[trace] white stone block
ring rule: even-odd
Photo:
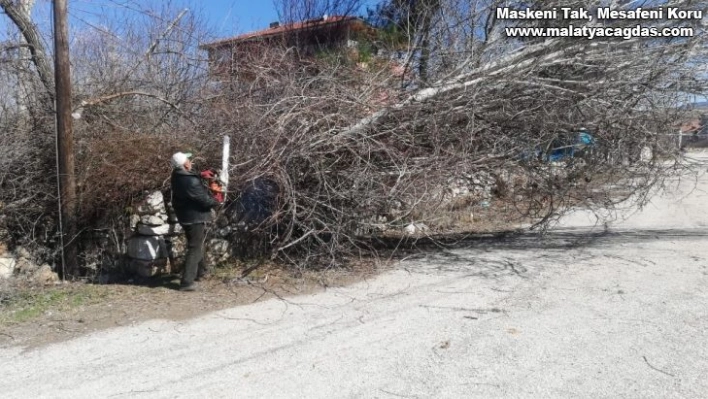
[[[147,197],[146,202],[148,206],[149,206],[157,211],[161,208],[164,209],[164,199],[162,193],[159,191],[155,191]]]
[[[648,162],[652,160],[653,156],[653,151],[651,147],[645,146],[641,149],[640,157],[641,161],[646,162]]]
[[[161,192],[155,191],[147,197],[145,201],[140,204],[137,208],[138,215],[145,215],[166,213],[166,209],[163,197]]]
[[[0,257],[0,279],[9,278],[13,275],[17,261],[14,257]]]
[[[160,226],[164,224],[165,222],[159,216],[153,215],[145,215],[140,218],[140,223],[151,226]]]
[[[411,223],[404,228],[404,232],[409,235],[411,235],[429,230],[428,226],[424,224],[420,223]]]
[[[158,236],[168,234],[170,231],[170,226],[172,226],[168,224],[164,224],[159,226],[151,226],[147,225],[140,223],[142,224],[138,224],[138,228],[137,230],[138,234],[148,236]]]
[[[172,224],[169,224],[169,227],[168,234],[171,235],[181,234],[183,231],[182,227],[180,224],[176,223]]]

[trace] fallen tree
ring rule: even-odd
[[[206,155],[205,163],[218,164],[218,146],[224,133],[232,137],[233,158],[230,187],[244,188],[260,177],[279,187],[269,217],[248,230],[263,239],[263,253],[305,266],[339,264],[344,256],[375,253],[372,236],[404,236],[406,226],[428,234],[480,229],[474,215],[483,214],[494,222],[487,229],[527,226],[546,228],[571,207],[607,209],[630,197],[640,203],[679,166],[670,138],[688,96],[706,94],[705,29],[698,20],[684,22],[695,29],[692,37],[643,40],[552,38],[517,40],[504,36],[510,22],[494,20],[493,11],[501,2],[473,6],[467,1],[445,0],[426,11],[422,29],[412,29],[405,35],[390,35],[385,19],[378,31],[360,37],[355,48],[306,54],[297,48],[267,47],[264,51],[241,54],[249,70],[207,79],[205,57],[195,47],[205,39],[196,22],[174,10],[162,14],[148,36],[123,27],[106,27],[102,33],[87,37],[74,55],[86,61],[76,71],[78,152],[84,240],[91,244],[91,232],[125,228],[125,209],[148,190],[162,187],[168,172],[167,158],[172,150],[190,148]],[[51,226],[39,238],[34,227],[39,216],[52,220],[52,179],[41,180],[42,201],[18,184],[11,197],[3,190],[3,202],[12,203],[32,197],[32,208],[4,213],[10,226],[25,226],[16,239],[30,236],[44,245],[53,238]],[[38,119],[30,131],[43,140],[42,152],[31,157],[41,160],[27,169],[36,177],[53,170],[49,121]],[[549,162],[549,151],[574,146],[581,127],[591,133],[595,143],[581,156],[563,156],[561,162]],[[23,140],[9,138],[21,152],[13,160],[29,155],[28,130],[10,130]],[[695,1],[666,1],[664,6],[696,7]],[[237,228],[224,234],[235,242],[245,242]],[[580,1],[588,9],[606,2]],[[652,24],[660,29],[671,22],[654,20]],[[635,3],[612,6],[618,9],[639,6]],[[128,39],[112,33],[125,28]],[[233,221],[239,220],[238,211],[229,211]]]
[[[434,227],[449,217],[462,217],[462,211],[445,216],[452,208],[464,208],[467,214],[487,203],[506,214],[517,213],[512,222],[545,229],[572,206],[606,209],[631,198],[639,204],[676,169],[676,148],[668,137],[682,113],[677,106],[691,94],[706,93],[705,71],[696,63],[705,58],[705,31],[698,21],[686,22],[695,29],[693,37],[644,40],[554,38],[524,41],[507,38],[503,32],[505,24],[489,17],[497,4],[477,8],[471,15],[456,1],[442,2],[442,13],[436,14],[429,38],[431,48],[425,80],[420,80],[414,64],[421,61],[416,45],[405,47],[406,53],[400,54],[400,45],[386,54],[398,53],[394,61],[384,57],[367,63],[348,63],[346,55],[312,75],[300,60],[274,71],[273,64],[282,65],[282,52],[249,60],[257,76],[246,90],[234,90],[221,106],[232,109],[245,126],[232,132],[237,135],[244,130],[259,143],[242,143],[239,158],[247,161],[231,174],[252,177],[265,174],[277,179],[282,189],[281,207],[271,221],[281,229],[273,241],[275,254],[295,253],[289,259],[310,259],[302,254],[329,254],[329,262],[336,263],[341,251],[355,253],[368,245],[372,228],[399,229],[414,222]],[[568,157],[557,165],[525,155],[556,145],[572,146],[581,127],[591,131],[595,141],[592,152],[581,158]],[[487,185],[492,195],[468,198],[468,204],[451,203],[449,193],[451,182],[461,178],[471,185]],[[688,1],[672,1],[665,6],[689,7]],[[396,77],[391,71],[400,66],[407,71]],[[668,27],[670,22],[656,21],[656,28]],[[600,2],[579,2],[591,9]],[[253,95],[270,91],[270,96]]]

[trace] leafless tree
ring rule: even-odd
[[[177,148],[208,148],[211,138],[196,130],[195,120],[202,112],[199,98],[206,84],[204,59],[197,47],[208,32],[198,14],[166,3],[153,10],[140,8],[140,2],[124,2],[101,21],[92,20],[74,25],[72,49],[75,129],[80,223],[82,248],[97,244],[106,232],[121,231],[127,224],[126,208],[146,190],[160,188],[169,169],[166,157]],[[39,30],[18,2],[6,1],[0,5],[23,34],[25,41],[8,42],[8,48],[30,48],[34,67],[30,72],[35,80],[46,84],[34,85],[31,92],[21,90],[27,71],[11,51],[2,52],[14,68],[1,70],[0,76],[8,82],[11,89],[4,93],[0,121],[2,132],[2,206],[3,224],[13,233],[15,243],[48,250],[43,254],[48,258],[54,256],[56,224],[56,172],[52,108],[47,101],[53,94],[50,65]],[[23,103],[33,117],[29,122],[23,122]],[[44,99],[28,103],[23,97]]]
[[[545,228],[566,210],[578,205],[603,210],[629,198],[640,201],[670,173],[672,149],[665,148],[666,135],[673,132],[681,111],[677,106],[690,94],[706,93],[706,73],[695,65],[705,57],[705,30],[698,20],[683,23],[694,28],[693,37],[679,38],[618,40],[614,39],[548,38],[541,40],[515,40],[503,34],[508,22],[494,20],[493,10],[503,2],[480,3],[441,0],[439,13],[430,27],[427,85],[397,85],[395,80],[419,78],[393,72],[398,61],[413,62],[421,56],[413,42],[402,57],[369,63],[366,73],[358,69],[362,65],[340,62],[316,68],[318,74],[308,74],[305,65],[293,66],[293,72],[284,77],[281,67],[273,78],[272,59],[262,59],[260,80],[274,84],[255,85],[230,104],[248,114],[254,108],[260,111],[240,119],[259,148],[241,156],[245,163],[234,175],[254,177],[269,170],[283,188],[282,207],[274,219],[282,228],[274,244],[276,253],[287,253],[294,249],[329,253],[335,263],[340,249],[368,247],[372,229],[394,230],[413,222],[423,222],[441,234],[453,214],[455,225],[463,225],[462,214],[493,212],[509,219],[509,226],[523,222]],[[576,141],[580,128],[588,128],[595,140],[584,156],[561,156],[563,162],[549,162],[549,154],[560,147],[581,151]],[[465,199],[451,200],[450,187],[460,180],[471,186],[484,186]],[[664,6],[695,7],[694,2],[670,1]],[[252,90],[272,90],[272,97],[253,97]],[[659,28],[676,25],[668,21],[655,21],[648,24]],[[653,150],[653,156],[641,158],[642,149]],[[597,6],[602,2],[585,1],[586,8]]]
[[[325,51],[308,58],[291,56],[297,49],[273,46],[238,56],[247,58],[248,73],[207,77],[205,56],[195,45],[206,40],[196,21],[176,8],[137,17],[133,25],[106,26],[78,38],[73,57],[81,62],[75,71],[77,125],[83,220],[86,230],[97,231],[126,216],[122,210],[146,189],[160,187],[166,176],[166,158],[172,150],[192,145],[209,159],[216,156],[221,135],[230,134],[234,151],[230,187],[245,188],[258,177],[277,183],[279,195],[270,218],[250,232],[265,238],[270,255],[305,265],[342,263],[346,257],[375,252],[382,241],[399,243],[405,226],[426,224],[431,239],[451,233],[533,226],[545,228],[571,207],[609,209],[627,198],[639,203],[674,170],[674,151],[666,143],[682,113],[680,106],[689,95],[706,95],[706,31],[700,20],[681,23],[694,28],[693,37],[618,40],[614,39],[550,38],[523,40],[506,37],[504,29],[513,23],[494,19],[493,12],[503,1],[440,0],[426,25],[424,46],[420,30],[401,42],[376,32],[358,38],[358,46]],[[52,180],[42,176],[53,169],[45,157],[30,169],[41,184],[44,201],[34,201],[37,211],[12,214],[29,226],[48,213]],[[12,199],[3,185],[2,202],[15,202],[31,196],[17,174],[3,182],[22,189]],[[8,129],[18,134],[6,151],[25,150],[26,132]],[[579,128],[589,129],[595,145],[576,146]],[[687,8],[705,7],[705,2],[670,0],[663,5]],[[293,7],[321,11],[308,2],[289,2]],[[582,2],[588,9],[608,2],[600,0]],[[677,24],[671,21],[652,21],[656,28]],[[234,222],[240,216],[229,206],[227,214]],[[38,121],[36,131],[48,130],[46,122]],[[653,149],[653,156],[640,156],[643,149]],[[241,240],[241,232],[232,232],[228,238]],[[568,155],[561,147],[585,153]],[[146,34],[138,26],[151,26]],[[615,7],[635,7],[635,2]],[[560,154],[558,163],[548,158]]]

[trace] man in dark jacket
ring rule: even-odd
[[[212,220],[211,209],[219,205],[218,201],[210,195],[206,187],[202,184],[200,176],[192,171],[191,154],[178,152],[173,155],[171,160],[173,171],[171,176],[172,204],[178,221],[184,230],[187,238],[187,250],[184,269],[179,290],[188,291],[194,291],[196,287],[194,281],[199,279],[205,271],[203,257],[203,249],[206,236],[206,223]]]

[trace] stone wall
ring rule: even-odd
[[[0,279],[16,278],[43,284],[54,284],[59,282],[59,277],[49,264],[38,265],[32,255],[23,247],[17,247],[14,251],[10,252],[4,242],[0,242]]]
[[[136,208],[137,212],[131,216],[131,227],[133,234],[127,241],[127,250],[125,255],[127,271],[143,277],[151,277],[159,274],[170,273],[179,273],[183,264],[186,247],[186,239],[173,211],[161,192],[157,191],[151,194]],[[205,244],[205,260],[210,267],[226,261],[231,257],[230,244],[224,237],[229,233],[229,229],[220,229],[212,224],[207,231],[207,240]]]
[[[131,216],[131,228],[134,234],[127,240],[126,267],[128,271],[143,277],[150,277],[162,273],[177,272],[179,260],[183,254],[184,248],[181,227],[174,217],[170,217],[161,191],[154,191],[142,203],[137,206],[137,212]]]

